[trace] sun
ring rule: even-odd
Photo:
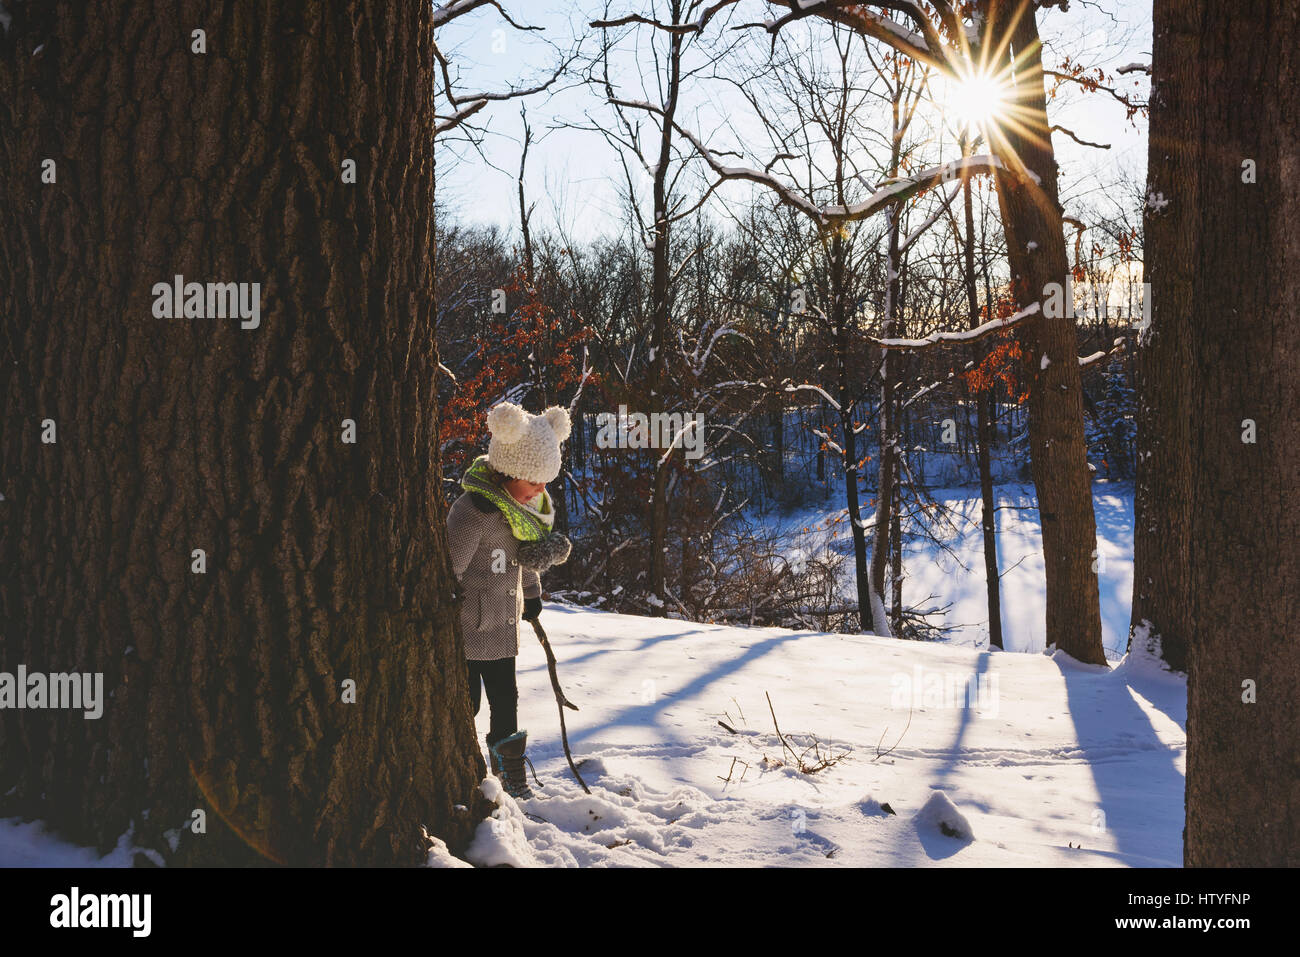
[[[950,84],[947,111],[962,127],[983,130],[993,121],[999,118],[1005,107],[1003,87],[996,78],[982,72],[975,72]]]

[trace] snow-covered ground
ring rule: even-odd
[[[641,618],[549,605],[543,618],[556,649],[566,690],[583,711],[569,714],[571,743],[594,795],[583,795],[569,773],[559,746],[556,713],[540,649],[525,637],[520,656],[520,721],[532,731],[532,754],[546,786],[520,805],[505,799],[468,854],[475,863],[709,865],[1081,865],[1178,866],[1182,859],[1186,681],[1137,656],[1108,671],[1044,652],[1044,589],[1037,511],[1030,487],[1005,485],[998,488],[998,522],[1004,634],[1008,652],[989,652],[978,496],[968,488],[933,493],[957,515],[946,552],[917,539],[907,546],[905,600],[951,605],[945,624],[958,626],[947,642],[933,644],[773,629],[744,629]],[[1104,645],[1117,662],[1126,644],[1131,586],[1132,486],[1099,482],[1095,490]],[[844,517],[823,507],[785,519],[794,546],[807,552],[848,546]],[[774,731],[769,694],[781,729],[797,752],[814,745],[839,761],[815,773],[799,773]]]
[[[965,524],[957,524],[957,540],[948,543],[954,554],[938,551],[931,545],[914,542],[905,547],[905,602],[920,602],[933,593],[936,604],[952,603],[947,623],[963,626],[962,633],[952,635],[952,641],[987,645],[987,596],[984,573],[980,499],[969,489],[933,491],[934,497],[965,518]],[[1040,525],[1032,486],[1002,485],[995,489],[998,554],[1001,583],[1001,605],[1005,648],[1015,651],[1042,651],[1045,647],[1045,578]],[[1098,576],[1104,648],[1114,662],[1123,657],[1127,644],[1132,589],[1133,547],[1133,489],[1131,483],[1094,483],[1094,507],[1098,543],[1095,564]]]
[[[897,866],[927,865],[1170,866],[1180,865],[1184,770],[1185,682],[1136,657],[1113,670],[1079,664],[1065,656],[984,651],[955,645],[770,629],[742,629],[642,618],[549,605],[542,617],[560,661],[561,683],[581,711],[569,713],[570,743],[593,795],[584,795],[568,771],[559,742],[557,712],[539,645],[524,641],[519,661],[520,723],[530,730],[531,755],[543,784],[534,799],[517,803],[505,797],[466,855],[475,864]],[[777,737],[766,699],[769,694],[781,730],[798,753],[814,745],[839,761],[813,774],[799,772]],[[478,723],[486,732],[486,705]]]
[[[909,548],[907,596],[921,600],[931,592],[954,604],[948,622],[964,626],[948,642],[920,643],[865,636],[722,626],[621,615],[550,603],[543,615],[567,694],[582,710],[568,713],[570,743],[593,794],[585,795],[569,773],[560,744],[557,713],[541,648],[525,629],[519,659],[520,725],[530,730],[530,753],[542,783],[533,799],[515,803],[489,777],[483,788],[500,803],[465,855],[477,865],[556,866],[905,866],[924,865],[1179,866],[1182,852],[1186,684],[1145,658],[1129,657],[1113,668],[1080,665],[1062,654],[1042,654],[1042,569],[1034,511],[1008,507],[998,513],[1007,647],[1037,651],[990,652],[981,630],[985,612],[977,501],[964,489],[943,497],[971,519],[948,555]],[[1103,614],[1109,647],[1122,650],[1131,575],[1131,493],[1097,488]],[[0,821],[0,865],[92,863],[94,854],[62,845],[35,826]],[[1012,486],[999,492],[1004,506],[1031,503]],[[131,855],[121,847],[100,864],[126,864]],[[809,774],[795,768],[825,758],[831,763]],[[440,850],[429,863],[461,864]],[[477,718],[481,737],[487,730],[487,703]],[[768,695],[787,746],[777,737]]]
[[[936,616],[933,622],[956,629],[947,636],[950,642],[979,647],[988,646],[988,614],[983,553],[980,498],[977,488],[932,489],[929,494],[949,511],[931,519],[933,530],[947,545],[946,551],[913,532],[904,532],[904,604],[919,607],[949,607],[945,617]],[[1010,482],[994,488],[1004,646],[1011,651],[1041,651],[1045,649],[1045,577],[1039,520],[1033,486]],[[1096,557],[1104,646],[1111,661],[1122,659],[1127,643],[1132,585],[1132,540],[1133,488],[1130,483],[1096,482],[1093,497],[1098,541]],[[849,603],[856,602],[852,563],[852,550],[846,509],[840,507],[843,491],[835,490],[823,502],[782,518],[755,519],[771,525],[788,543],[788,551],[811,556],[826,548],[847,555],[840,594]]]

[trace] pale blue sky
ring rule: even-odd
[[[598,134],[568,127],[612,122],[612,112],[598,93],[569,78],[547,93],[526,100],[534,140],[525,185],[531,201],[536,201],[535,226],[545,228],[561,221],[577,240],[618,228],[618,185],[623,176],[616,151]],[[498,91],[510,83],[528,87],[551,71],[560,50],[567,50],[584,33],[583,52],[594,54],[601,34],[585,25],[605,13],[605,0],[506,0],[514,19],[546,28],[542,33],[522,34],[512,29],[488,6],[439,30],[439,48],[452,57],[460,74],[459,92]],[[497,225],[515,235],[518,227],[516,184],[521,139],[520,102],[494,103],[474,118],[484,128],[483,158],[458,146],[439,150],[439,197],[461,221]],[[1112,144],[1109,151],[1081,147],[1058,132],[1055,137],[1065,199],[1102,190],[1123,168],[1140,178],[1146,174],[1146,123],[1139,117],[1135,125],[1125,120],[1124,108],[1105,94],[1082,95],[1070,84],[1049,108],[1052,121],[1067,126],[1085,140]],[[1112,72],[1124,63],[1150,61],[1150,0],[1074,0],[1068,13],[1053,9],[1039,14],[1040,29],[1047,44],[1046,63],[1051,67],[1067,54],[1077,62]],[[756,136],[754,154],[770,155],[747,103],[715,80],[692,85],[682,109],[687,125],[719,142]],[[630,52],[616,59],[615,78],[627,98],[657,100],[637,88],[637,57]],[[742,0],[731,23],[760,20],[773,15],[764,0]],[[645,11],[646,0],[609,0],[610,16]],[[1116,82],[1145,96],[1147,81],[1142,74],[1129,74]],[[745,199],[748,186],[724,183],[719,195]],[[713,36],[737,35],[711,27]],[[652,30],[640,27],[646,44]]]

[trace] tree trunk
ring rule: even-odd
[[[105,702],[99,721],[73,710],[9,711],[0,724],[2,813],[43,818],[70,839],[108,849],[123,835],[185,863],[406,864],[423,860],[423,829],[464,844],[485,805],[446,551],[437,451],[433,287],[432,21],[429,4],[299,6],[259,0],[226,3],[7,4],[14,17],[0,50],[0,210],[0,313],[4,337],[0,612],[7,663],[39,671],[102,672]],[[154,283],[260,283],[260,325],[246,329],[237,318],[159,318]],[[56,182],[41,183],[43,159],[55,160]],[[340,178],[344,159],[356,160],[355,185]],[[207,834],[190,829],[194,809],[205,811]],[[41,441],[45,419],[55,423],[57,443]],[[355,420],[356,444],[343,442],[346,419]],[[204,29],[207,53],[192,52],[197,29]],[[344,681],[355,681],[355,703],[345,703]]]
[[[976,408],[977,424],[977,460],[981,493],[981,510],[990,646],[1003,648],[1000,612],[1000,576],[998,566],[996,540],[996,516],[990,457],[991,430],[988,403],[984,394],[974,390],[970,396]],[[966,176],[963,181],[965,282],[968,302],[969,320],[972,329],[979,327],[981,319],[978,304],[974,258],[974,220],[970,177]]]
[[[1022,8],[1008,0],[995,0],[986,35],[990,44],[1010,30],[1011,58],[1015,66],[1012,120],[991,133],[994,151],[1005,167],[996,174],[998,198],[1006,236],[1013,291],[1019,309],[1043,304],[1020,337],[1027,354],[1025,373],[1029,378],[1029,443],[1041,523],[1046,579],[1046,641],[1080,661],[1101,664],[1106,662],[1102,644],[1097,575],[1092,571],[1097,542],[1084,430],[1076,329],[1068,313],[1051,317],[1047,304],[1050,289],[1065,290],[1068,270],[1057,184],[1057,169],[1047,122],[1039,37],[1032,9],[1016,16],[1009,7]]]
[[[1144,278],[1161,291],[1147,302],[1150,324],[1138,323],[1137,375],[1137,458],[1135,472],[1134,535],[1134,572],[1129,645],[1132,652],[1134,634],[1144,643],[1138,653],[1155,653],[1176,671],[1187,669],[1187,645],[1192,633],[1189,556],[1192,501],[1193,422],[1190,415],[1192,315],[1197,268],[1195,227],[1201,198],[1199,157],[1189,148],[1193,135],[1200,135],[1201,116],[1186,111],[1153,109],[1149,134],[1148,180],[1154,190],[1177,184],[1178,204],[1157,211],[1149,199],[1145,214]],[[1174,103],[1185,103],[1199,95],[1200,77],[1192,70],[1164,70],[1159,77],[1160,91]],[[1198,38],[1186,19],[1189,10],[1184,3],[1177,14],[1177,23],[1162,45],[1166,58],[1194,55]]]
[[[652,190],[653,196],[654,232],[652,254],[652,325],[649,370],[649,415],[667,410],[667,350],[670,331],[670,241],[671,229],[668,192],[674,121],[681,81],[681,35],[674,33],[669,40],[667,95]],[[652,450],[651,457],[653,471],[649,520],[651,549],[649,591],[653,597],[650,612],[651,616],[665,616],[667,609],[666,580],[666,559],[668,516],[668,462],[660,464],[661,450]],[[679,5],[673,4],[674,23],[680,12]]]
[[[899,435],[896,422],[895,393],[899,359],[891,349],[881,349],[881,402],[879,426],[879,454],[876,506],[870,572],[872,629],[875,634],[889,636],[891,632],[885,611],[885,575],[889,557],[889,542],[896,485]],[[898,308],[899,210],[893,208],[888,212],[889,222],[887,267],[890,273],[887,281],[886,312],[882,338],[894,338]]]
[[[903,579],[901,525],[902,483],[897,480],[894,484],[894,497],[891,522],[890,543],[892,599],[891,610],[891,628],[894,634],[900,634],[903,622],[903,597],[902,593]]]
[[[841,431],[844,442],[844,475],[847,511],[849,519],[854,551],[854,577],[859,608],[859,626],[862,632],[871,632],[871,600],[865,531],[862,526],[861,509],[858,486],[859,476],[857,465],[857,444],[850,414],[841,414]]]
[[[1294,337],[1300,317],[1300,240],[1294,227],[1300,212],[1296,143],[1300,135],[1300,106],[1290,93],[1300,81],[1300,8],[1283,0],[1222,7],[1185,0],[1159,0],[1155,5],[1151,151],[1171,157],[1151,166],[1147,226],[1153,317],[1152,331],[1188,341],[1190,365],[1178,370],[1166,366],[1154,384],[1158,426],[1180,415],[1190,421],[1190,468],[1176,479],[1191,491],[1188,506],[1148,493],[1144,517],[1163,528],[1186,520],[1185,551],[1168,556],[1180,567],[1159,569],[1187,586],[1186,646],[1189,681],[1185,861],[1188,866],[1295,866],[1300,863],[1300,720],[1300,660],[1293,630],[1299,612],[1300,462],[1295,453],[1294,428],[1300,417],[1300,350]],[[1143,573],[1156,575],[1148,552]]]
[[[900,437],[897,429],[895,387],[898,377],[900,357],[893,350],[881,348],[881,401],[879,426],[877,502],[870,574],[874,634],[889,636],[891,632],[885,609],[885,574],[889,558],[889,544],[898,467]],[[893,338],[902,312],[900,298],[900,222],[902,210],[896,206],[886,211],[888,230],[886,293],[882,338]],[[896,71],[892,99],[891,152],[889,174],[893,178],[899,174],[903,131],[899,106],[904,95],[904,82]]]

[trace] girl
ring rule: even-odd
[[[460,613],[473,711],[479,713],[481,688],[485,688],[490,710],[490,727],[487,738],[492,767],[511,796],[522,799],[532,797],[524,771],[526,732],[517,728],[517,692],[515,666],[520,619],[535,620],[542,609],[540,574],[548,566],[566,561],[570,551],[568,538],[552,530],[555,512],[545,486],[559,475],[561,463],[560,445],[571,432],[567,410],[552,406],[536,417],[510,402],[495,405],[486,416],[490,439],[488,453],[475,459],[460,481],[464,491],[448,510],[447,525],[453,571],[459,584],[462,603]]]

